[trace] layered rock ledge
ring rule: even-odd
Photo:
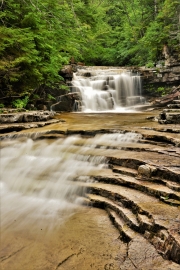
[[[0,123],[16,123],[29,122],[33,122],[46,121],[52,119],[54,116],[54,112],[48,111],[29,111],[31,112],[26,112],[6,113],[0,114]]]
[[[105,147],[109,147],[106,151],[106,156],[109,168],[101,170],[99,173],[95,172],[89,174],[91,181],[87,183],[82,182],[87,178],[80,177],[74,180],[80,185],[84,186],[88,189],[86,203],[105,209],[113,223],[120,232],[120,239],[126,243],[129,247],[128,251],[130,252],[132,244],[136,250],[139,247],[137,243],[141,242],[143,250],[149,250],[150,254],[159,254],[166,260],[180,264],[180,151],[178,147],[173,147],[170,149],[164,146],[150,144],[140,140],[139,143],[109,146],[99,143],[98,149],[93,151],[93,155],[103,156]],[[125,268],[126,262],[121,269],[134,269],[130,263],[129,268]],[[91,156],[91,150],[89,150],[87,155]],[[153,267],[150,269],[159,269]]]
[[[14,112],[12,109],[12,112],[8,112],[6,113],[0,114],[0,133],[4,133],[15,132],[20,131],[26,129],[42,127],[47,125],[57,123],[61,121],[59,120],[54,118],[55,113],[50,111],[38,111],[22,112],[24,111],[18,112]]]
[[[39,139],[56,139],[75,134],[80,135],[74,147],[78,147],[85,144],[88,138],[88,145],[93,145],[94,136],[106,133],[112,134],[117,132],[125,134],[132,132],[136,133],[139,139],[135,142],[125,142],[119,143],[115,140],[112,144],[100,141],[94,148],[89,147],[84,154],[90,159],[92,157],[104,157],[107,162],[106,168],[90,172],[86,175],[79,177],[75,177],[73,184],[76,184],[86,189],[86,195],[84,199],[84,203],[93,206],[105,209],[114,226],[118,229],[120,239],[126,247],[126,254],[122,261],[119,269],[124,270],[144,269],[153,270],[171,269],[178,270],[180,266],[180,147],[180,124],[159,124],[158,121],[151,121],[154,117],[158,115],[159,111],[142,113],[122,114],[64,114],[60,116],[55,116],[64,120],[64,122],[53,124],[45,128],[36,129],[36,132],[31,130],[1,135],[2,145],[7,143],[2,139],[12,138],[29,137]]]

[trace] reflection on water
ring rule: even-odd
[[[40,225],[44,229],[49,230],[59,224],[76,210],[80,201],[79,198],[83,196],[85,192],[85,188],[78,186],[74,179],[81,176],[86,176],[92,170],[99,170],[106,165],[107,161],[105,157],[97,155],[93,154],[93,149],[100,148],[104,149],[120,145],[125,143],[139,140],[139,135],[134,133],[129,133],[123,134],[119,133],[98,135],[93,138],[82,138],[79,136],[72,136],[52,142],[44,141],[34,141],[30,139],[19,140],[12,142],[8,145],[1,148],[1,216],[1,225],[4,231],[11,226],[14,229],[27,225],[35,226]],[[90,180],[88,176],[84,178],[86,181]]]

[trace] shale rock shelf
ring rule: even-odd
[[[6,111],[6,113],[4,113],[0,114],[0,134],[15,132],[16,132],[33,128],[43,127],[47,125],[54,124],[60,121],[61,120],[54,119],[54,113],[50,111],[35,111],[25,112],[27,111],[16,112],[15,113],[13,109],[10,112]]]
[[[90,211],[95,219],[105,214],[111,219],[111,224],[107,222],[108,228],[112,225],[117,234],[109,233],[109,229],[102,227],[104,236],[112,237],[112,249],[118,248],[117,254],[118,260],[110,254],[107,260],[102,255],[104,251],[100,252],[100,244],[97,249],[101,263],[90,266],[90,262],[95,255],[95,250],[88,262],[84,256],[84,263],[79,261],[81,256],[79,252],[75,252],[70,256],[69,249],[61,264],[57,263],[58,267],[53,269],[75,269],[82,270],[86,269],[125,270],[176,270],[180,269],[180,147],[180,125],[160,124],[149,119],[154,119],[160,112],[146,112],[148,113],[110,114],[63,114],[57,117],[64,121],[44,127],[0,135],[1,148],[11,143],[8,139],[17,139],[23,137],[33,138],[38,141],[45,140],[50,144],[56,140],[72,138],[73,146],[69,148],[67,155],[78,153],[80,157],[84,156],[88,160],[99,160],[103,162],[103,167],[93,168],[84,174],[76,175],[71,180],[71,185],[77,186],[84,191],[77,194],[86,205],[83,211]],[[91,240],[94,244],[99,239],[95,227],[99,230],[101,224],[97,222],[91,233]],[[92,224],[88,219],[87,225],[80,229],[85,233]],[[115,134],[122,135],[127,139],[123,141],[114,139]],[[113,136],[110,144],[105,138]],[[85,242],[89,241],[89,236],[84,236]],[[114,246],[115,237],[119,244]],[[109,243],[107,250],[111,250]],[[78,219],[77,224],[82,224]],[[100,209],[95,208],[103,208],[104,212]],[[73,267],[78,264],[78,268]],[[101,240],[103,244],[101,231]]]
[[[99,174],[90,174],[92,183],[82,183],[88,188],[87,195],[87,204],[105,209],[113,223],[118,229],[120,233],[120,239],[127,243],[129,247],[129,252],[131,252],[131,248],[138,250],[141,248],[148,251],[150,255],[152,253],[161,255],[164,259],[173,261],[180,265],[180,168],[179,163],[180,157],[178,148],[173,149],[175,154],[173,157],[168,155],[166,149],[162,150],[162,145],[159,149],[149,152],[152,148],[147,146],[145,152],[142,145],[141,159],[136,157],[141,149],[140,144],[136,144],[136,149],[131,148],[131,153],[127,144],[127,149],[119,150],[119,158],[115,157],[117,154],[115,149],[111,151],[111,158],[107,150],[108,163],[109,169],[103,169]],[[124,265],[121,269],[134,269],[131,261],[126,261]],[[80,185],[81,179],[76,179]],[[165,160],[163,167],[162,160]],[[170,161],[170,156],[174,162]]]

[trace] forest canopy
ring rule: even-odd
[[[171,53],[178,52],[180,44],[180,7],[179,0],[132,0],[128,1],[122,0],[17,0],[0,0],[0,44],[0,96],[19,97],[29,97],[37,89],[43,85],[51,86],[61,81],[62,79],[59,72],[64,64],[68,64],[72,56],[77,62],[82,61],[87,65],[153,65],[158,59],[162,59],[162,50],[165,45],[168,47]]]

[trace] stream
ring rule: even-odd
[[[81,112],[57,114],[55,118],[60,120],[53,124],[43,127],[27,129],[6,134],[0,142],[0,169],[1,215],[1,236],[0,265],[2,270],[125,270],[142,269],[152,269],[156,270],[167,269],[175,270],[179,269],[178,258],[178,242],[174,244],[177,249],[172,262],[163,258],[156,249],[156,238],[154,247],[140,232],[142,223],[147,221],[150,237],[151,227],[156,222],[164,222],[164,212],[171,222],[179,219],[179,210],[177,206],[170,206],[158,201],[157,195],[167,200],[166,191],[170,192],[179,200],[179,185],[177,180],[176,186],[172,184],[173,177],[179,178],[179,144],[180,136],[170,125],[159,127],[158,121],[152,121],[160,111],[135,111],[134,106],[146,103],[142,95],[140,77],[134,74],[121,72],[117,74],[111,71],[100,73],[96,72],[85,77],[83,72],[75,75],[73,82],[74,91],[80,91],[83,98],[79,104]],[[101,196],[111,195],[112,204],[119,212],[120,208],[124,209],[125,223],[120,219],[121,229],[117,231],[109,219],[110,213],[100,209],[94,208],[88,199],[88,186],[92,185],[97,194],[102,185],[104,189],[100,192]],[[169,172],[170,180],[169,187],[158,184],[160,190],[156,190],[156,182],[139,181],[138,166],[145,163],[155,166],[160,170]],[[128,233],[127,218],[130,225],[136,220],[134,227],[139,226],[138,233],[133,231],[132,240],[122,239],[121,230]],[[172,223],[172,228],[167,226],[166,234],[172,229],[172,233],[176,233],[178,224]],[[132,200],[138,212],[134,217],[133,209],[128,217]],[[158,243],[163,241],[169,245],[165,238],[161,239],[157,236]],[[114,180],[119,181],[119,186],[114,185]],[[173,239],[179,240],[178,232]],[[119,192],[118,201],[114,192]],[[115,165],[116,172],[111,168]],[[151,224],[150,216],[154,219]],[[108,202],[108,197],[103,199]],[[115,162],[113,166],[110,160]],[[98,179],[103,180],[101,184]]]
[[[8,146],[1,148],[1,202],[3,206],[1,209],[2,225],[3,230],[6,230],[13,225],[13,229],[25,226],[27,224],[31,224],[31,226],[43,226],[45,230],[49,231],[59,223],[63,222],[64,218],[73,212],[81,202],[81,198],[85,195],[85,188],[78,186],[74,180],[77,178],[87,182],[92,180],[87,176],[92,172],[98,171],[108,166],[107,162],[105,150],[111,147],[114,148],[126,143],[135,142],[141,137],[138,134],[129,132],[125,134],[119,133],[97,135],[93,138],[83,138],[77,135],[71,136],[53,141],[42,140],[34,141],[31,139],[24,139],[13,141]],[[104,155],[98,155],[96,151],[93,155],[93,151],[99,148],[104,149]]]

